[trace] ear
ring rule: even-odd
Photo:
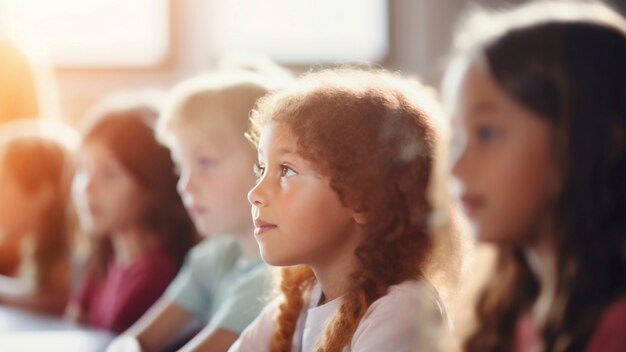
[[[363,212],[353,212],[352,215],[352,217],[356,223],[360,225],[364,225],[368,223],[367,217],[365,213]]]

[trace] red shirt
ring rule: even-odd
[[[622,298],[613,304],[604,312],[598,325],[586,349],[589,352],[603,352],[607,351],[626,352],[626,298]]]
[[[117,333],[121,333],[128,328],[142,316],[147,310],[162,294],[177,273],[179,265],[163,250],[158,250],[140,259],[128,266],[122,266],[113,261],[109,264],[106,277],[98,282],[91,277],[87,276],[74,300],[78,303],[82,311],[87,313],[89,326],[110,330]]]
[[[590,352],[626,352],[626,298],[622,298],[608,307],[602,315],[596,328],[590,339],[585,351]],[[537,328],[535,323],[530,315],[526,314],[519,318],[516,325],[515,334],[514,351],[521,352],[530,352],[534,346],[537,346],[539,339]]]

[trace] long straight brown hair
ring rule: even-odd
[[[108,109],[102,108],[105,112],[94,116],[84,135],[83,144],[93,141],[98,141],[104,144],[150,197],[151,201],[137,220],[137,225],[156,235],[165,250],[181,265],[188,250],[198,241],[199,237],[191,220],[185,209],[176,187],[178,178],[169,150],[158,142],[155,135],[154,126],[157,116],[157,109],[147,104],[138,104],[134,106],[118,107]],[[107,266],[113,255],[112,245],[109,236],[98,236],[94,240],[91,257],[91,268],[98,278],[103,278],[106,274]]]
[[[554,132],[554,156],[564,176],[564,189],[550,215],[556,225],[551,237],[556,261],[556,295],[547,317],[540,327],[541,347],[547,351],[581,351],[586,346],[602,312],[608,305],[626,294],[626,143],[624,138],[626,129],[626,21],[602,4],[566,3],[535,3],[496,17],[496,29],[467,46],[463,54],[466,60],[482,57],[499,87],[513,99],[549,122]],[[515,325],[520,315],[531,307],[539,293],[539,283],[531,271],[520,246],[500,247],[495,272],[483,291],[476,308],[478,327],[465,343],[464,349],[468,351],[502,351],[512,349]],[[493,22],[483,16],[480,23],[472,22],[475,26],[487,26]],[[462,31],[461,36],[471,31]]]

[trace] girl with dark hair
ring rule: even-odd
[[[535,3],[498,15],[477,17],[461,34],[461,57],[448,73],[447,84],[453,94],[455,115],[463,130],[464,144],[453,170],[463,186],[462,200],[476,230],[479,240],[495,244],[498,249],[497,265],[477,304],[477,327],[463,345],[466,351],[626,351],[626,262],[625,258],[626,232],[626,21],[603,5],[591,3]]]
[[[13,306],[50,314],[61,315],[65,308],[70,294],[71,269],[70,260],[75,228],[75,221],[69,193],[73,165],[72,150],[78,140],[76,132],[63,125],[35,120],[10,122],[0,128],[0,231],[0,257],[17,259],[5,276],[0,275],[0,304]]]
[[[429,220],[434,209],[427,194],[440,137],[435,120],[441,116],[437,104],[421,85],[388,73],[339,69],[313,73],[301,78],[295,87],[271,94],[261,99],[251,117],[252,125],[249,138],[258,147],[257,184],[249,193],[256,228],[255,234],[263,259],[271,265],[282,266],[279,299],[269,305],[245,331],[229,351],[409,351],[432,348],[440,336],[437,332],[447,324],[443,305],[436,290],[429,282],[437,239],[430,235]]]
[[[86,131],[78,157],[77,170],[73,183],[73,194],[84,230],[92,235],[93,245],[84,281],[68,312],[73,319],[91,326],[122,332],[135,322],[162,294],[179,269],[187,251],[195,243],[196,233],[192,223],[175,188],[178,178],[168,149],[157,142],[153,128],[157,115],[156,110],[151,107],[136,105],[128,107],[105,110]]]

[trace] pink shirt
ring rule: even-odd
[[[128,266],[123,266],[111,261],[108,267],[107,275],[102,281],[98,282],[91,277],[87,276],[74,300],[78,303],[82,311],[87,313],[89,326],[110,330],[117,333],[123,332],[142,316],[147,310],[163,293],[178,271],[178,264],[163,250],[158,250],[140,259]]]
[[[592,336],[585,350],[588,352],[621,352],[626,351],[626,298],[622,298],[610,306],[602,315],[595,331]],[[525,314],[518,319],[515,331],[515,336],[514,351],[521,352],[525,352],[532,351],[534,346],[537,346],[540,341],[536,325],[529,314]]]
[[[436,350],[442,336],[448,333],[447,319],[443,305],[435,289],[428,282],[411,280],[390,287],[388,294],[380,298],[370,306],[361,320],[348,346],[344,347],[344,352],[378,352],[383,351],[406,352]],[[314,351],[316,342],[321,336],[330,319],[341,303],[341,297],[317,307],[322,292],[320,286],[316,284],[307,300],[307,307],[301,312],[293,338],[292,352]],[[276,300],[267,306],[255,321],[248,326],[229,350],[228,352],[269,351],[269,344],[274,331],[274,317],[280,301]]]

